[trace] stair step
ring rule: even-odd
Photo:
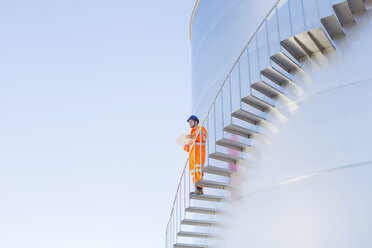
[[[205,248],[209,247],[207,245],[193,244],[175,243],[177,244],[174,244],[174,248]]]
[[[190,194],[190,199],[196,200],[200,200],[214,202],[218,202],[223,201],[227,198],[225,196],[209,195],[208,194],[198,195],[191,193]]]
[[[329,39],[325,32],[324,32],[323,28],[319,27],[320,28],[316,28],[309,31],[308,32],[311,38],[314,42],[318,48],[322,53],[324,53],[329,50],[333,50],[335,49],[332,43]]]
[[[286,54],[282,52],[281,52],[271,56],[271,60],[280,66],[289,73],[291,73],[301,68],[302,67],[293,60]]]
[[[301,61],[305,58],[307,57],[307,55],[305,51],[301,48],[294,38],[295,37],[291,37],[284,40],[280,42],[280,43],[284,49],[288,51],[296,60]]]
[[[197,182],[196,181],[196,186],[203,187],[213,188],[218,189],[223,189],[229,186],[230,186],[230,184],[221,182],[214,181],[203,179],[202,179]]]
[[[360,13],[362,13],[366,11],[366,10],[363,0],[347,0],[348,3],[351,10],[353,14]]]
[[[248,138],[239,136],[241,139],[237,140],[230,139],[225,137],[220,139],[217,142],[216,140],[216,144],[222,146],[238,150],[238,151],[242,151],[244,149],[248,147],[250,147],[250,142],[243,141],[242,139],[243,139],[249,140]]]
[[[245,137],[250,138],[252,135],[257,134],[257,131],[251,128],[244,127],[240,125],[232,124],[231,124],[227,126],[222,129],[227,132],[228,132]]]
[[[176,235],[184,237],[202,238],[207,238],[212,236],[212,234],[211,233],[203,232],[193,232],[185,231],[181,231]]]
[[[332,15],[321,19],[321,21],[327,32],[332,39],[334,39],[340,36],[345,36],[345,34],[340,24],[337,19],[334,15]]]
[[[250,112],[242,108],[232,113],[232,117],[233,116],[242,120],[249,122],[253,124],[257,124],[261,121],[265,120],[265,116],[261,115],[261,116]]]
[[[208,172],[208,173],[222,176],[226,176],[228,177],[232,174],[236,172],[235,170],[230,169],[217,166],[210,165],[203,167],[203,172]]]
[[[261,74],[268,78],[277,84],[281,86],[288,82],[289,81],[291,81],[290,78],[289,78],[275,68],[273,67],[268,67],[261,71]]]
[[[349,7],[348,3],[346,1],[333,5],[333,7],[334,11],[341,25],[344,26],[350,24],[354,24],[356,23],[350,8]]]
[[[194,206],[190,206],[185,209],[186,212],[190,212],[206,214],[211,214],[213,215],[218,213],[221,211],[218,209],[212,208],[198,207]]]
[[[209,158],[215,159],[216,161],[218,160],[223,161],[229,163],[235,163],[239,160],[242,160],[244,157],[244,155],[241,150],[231,148],[224,146],[223,146],[216,144],[217,145],[211,147],[210,150]]]
[[[372,0],[364,0],[366,9],[368,10],[372,8]]]
[[[189,219],[185,219],[181,221],[181,224],[187,225],[202,226],[211,226],[216,224],[216,222],[215,221],[207,220],[201,220]]]
[[[252,90],[252,93],[249,95],[241,99],[241,101],[249,105],[258,109],[266,112],[274,108],[275,106],[275,101],[269,97],[254,89],[250,89]]]
[[[253,88],[267,96],[271,98],[274,98],[278,96],[279,95],[283,95],[284,93],[284,91],[280,86],[278,87],[273,86],[262,80],[261,80],[257,82],[253,84],[252,83],[252,88]]]
[[[231,163],[235,163],[240,160],[244,160],[244,158],[236,155],[223,153],[224,152],[220,152],[216,151],[218,152],[214,152],[210,154],[209,153],[209,157],[215,159]],[[237,150],[236,152],[238,152]]]
[[[217,143],[215,144],[240,151],[248,147],[250,147],[250,142],[251,142],[249,138],[240,136],[238,135],[232,134],[228,132],[223,132],[223,137],[215,142]]]
[[[309,57],[313,55],[316,52],[320,51],[320,49],[317,44],[314,40],[312,35],[308,31],[297,35],[294,38],[295,40],[298,44],[305,52]]]

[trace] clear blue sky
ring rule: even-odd
[[[188,38],[188,27],[194,1],[170,1],[76,0],[50,1],[44,0],[26,1],[0,1],[0,225],[0,248],[30,248],[163,247],[165,229],[179,177],[187,156],[174,141],[181,133],[189,131],[185,120],[191,114],[190,81],[190,46]]]

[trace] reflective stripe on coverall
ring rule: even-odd
[[[198,136],[193,139],[191,139],[184,149],[185,150],[190,153],[189,154],[189,167],[193,183],[195,184],[197,182],[203,177],[203,172],[201,176],[201,170],[204,166],[205,158],[206,143],[207,137],[207,132],[205,128],[201,126],[201,131],[198,135]],[[191,131],[190,135],[195,135],[197,134],[200,127],[198,126],[194,128]],[[195,141],[195,146],[194,144]]]

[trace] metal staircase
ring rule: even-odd
[[[346,36],[343,27],[357,24],[354,15],[366,12],[364,0],[333,1],[313,0],[283,0],[277,2],[248,43],[234,65],[213,102],[203,122],[208,131],[207,151],[208,155],[203,169],[204,177],[195,186],[204,187],[205,195],[196,195],[191,193],[194,187],[190,181],[190,172],[186,163],[177,191],[171,215],[166,232],[166,247],[190,248],[208,247],[208,239],[213,236],[213,227],[218,224],[218,216],[222,211],[221,203],[229,197],[229,189],[234,187],[230,182],[230,176],[236,172],[239,161],[244,160],[245,153],[253,146],[252,137],[260,135],[261,124],[268,123],[270,115],[274,112],[281,112],[277,108],[278,99],[288,99],[287,92],[289,86],[297,86],[293,75],[304,70],[303,62],[310,60],[315,53],[325,55],[338,49],[333,41]],[[302,25],[297,23],[295,6],[300,6],[304,9],[311,6],[317,8],[318,12],[311,15],[305,11],[301,17]],[[247,69],[248,73],[243,77],[242,68],[244,64]],[[303,31],[295,33],[296,29]],[[282,7],[277,7],[280,2]]]

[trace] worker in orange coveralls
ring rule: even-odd
[[[200,128],[198,125],[200,120],[195,116],[191,115],[187,121],[189,124],[191,129],[191,133],[186,137],[191,140],[184,147],[185,151],[189,152],[189,167],[191,174],[192,180],[194,184],[204,177],[201,171],[204,166],[206,149],[207,133],[206,129],[203,127]],[[196,187],[196,190],[194,194],[200,195],[203,194],[203,187]]]

